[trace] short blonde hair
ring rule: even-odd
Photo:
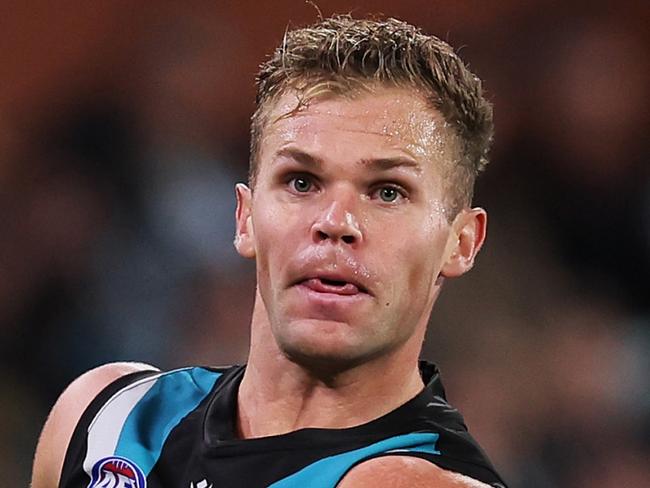
[[[269,110],[286,90],[293,89],[311,99],[324,94],[345,95],[370,84],[413,88],[423,95],[432,108],[438,111],[453,130],[460,144],[460,158],[448,172],[449,186],[453,195],[448,195],[452,213],[471,203],[476,175],[485,168],[493,135],[493,119],[492,106],[484,97],[481,80],[472,73],[447,43],[434,36],[426,35],[419,29],[405,22],[394,19],[378,20],[354,19],[347,14],[322,20],[315,25],[286,32],[282,43],[275,51],[269,60],[262,64],[256,80],[257,89],[256,106],[251,125],[249,183],[253,188],[258,171],[260,146]]]

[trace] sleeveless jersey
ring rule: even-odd
[[[394,455],[419,457],[439,466],[501,488],[506,486],[479,446],[470,435],[459,412],[447,403],[438,370],[432,364],[421,362],[421,370],[426,386],[416,397],[380,418],[359,426],[341,429],[306,428],[282,435],[250,439],[236,438],[236,402],[238,389],[245,367],[215,368],[192,367],[166,372],[139,372],[122,377],[105,388],[93,401],[83,414],[73,434],[65,459],[59,487],[67,488],[334,488],[352,467],[371,458]]]

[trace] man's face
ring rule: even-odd
[[[290,358],[300,361],[331,361],[352,365],[391,351],[423,332],[439,287],[435,281],[458,246],[458,236],[445,213],[441,168],[449,164],[455,153],[443,128],[444,122],[415,92],[397,88],[381,88],[353,99],[338,97],[314,100],[297,112],[291,113],[298,103],[295,93],[285,93],[272,108],[260,147],[259,171],[253,193],[239,187],[237,248],[245,257],[256,257],[258,288],[273,335],[280,349]]]

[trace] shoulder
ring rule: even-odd
[[[72,382],[59,398],[52,409],[43,429],[37,446],[32,473],[32,488],[45,488],[57,486],[68,445],[76,426],[85,410],[99,393],[111,383],[128,374],[143,371],[157,371],[157,368],[146,364],[129,362],[123,362],[102,365],[85,373]]]
[[[486,484],[460,474],[445,470],[426,460],[416,457],[394,455],[374,458],[361,463],[350,470],[339,484],[337,488],[375,488],[379,486],[388,486],[398,488],[490,488]]]

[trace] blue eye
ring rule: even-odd
[[[389,203],[394,202],[400,195],[397,189],[390,187],[384,187],[379,190],[379,198],[383,201]]]
[[[308,178],[304,177],[295,177],[290,180],[290,183],[294,190],[298,192],[303,193],[310,191],[312,188],[312,182]]]

